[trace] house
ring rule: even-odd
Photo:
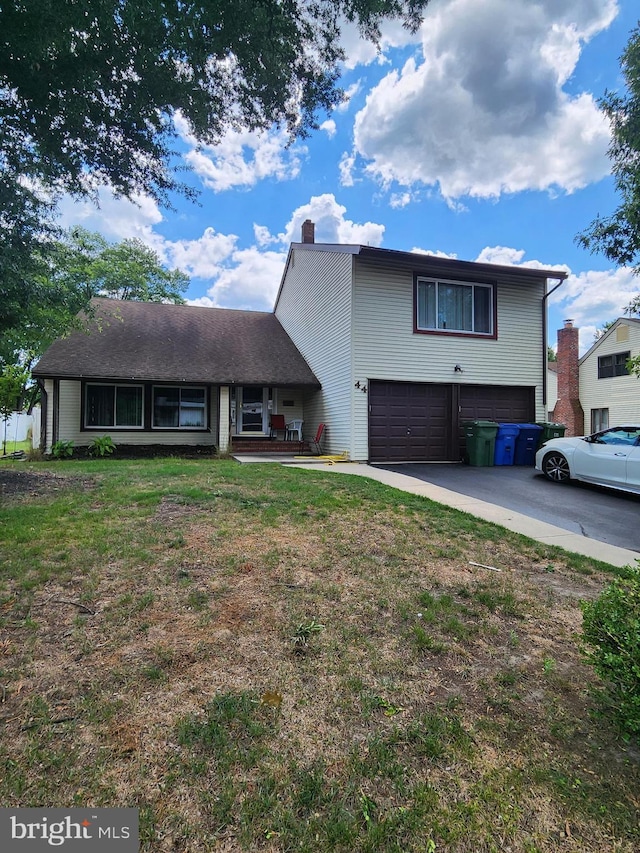
[[[43,447],[48,453],[56,440],[73,441],[76,446],[87,446],[95,436],[109,434],[118,446],[202,447],[227,451],[231,435],[254,437],[269,436],[269,412],[285,411],[290,418],[303,416],[303,394],[319,390],[320,383],[272,313],[102,299],[95,299],[82,328],[49,346],[33,372],[43,388]]]
[[[303,242],[291,245],[275,307],[275,314],[320,381],[322,389],[305,401],[305,423],[329,423],[330,450],[348,453],[351,459],[390,462],[403,460],[458,461],[463,454],[462,420],[481,419],[524,423],[546,419],[546,304],[548,279],[565,280],[565,272],[469,262],[365,246],[315,244],[311,222],[304,225]]]
[[[327,424],[325,450],[372,462],[459,460],[464,450],[462,422],[472,418],[524,423],[546,419],[546,304],[549,278],[562,283],[565,272],[477,263],[359,245],[315,243],[313,222],[303,224],[302,242],[290,246],[273,313],[264,313],[154,304],[98,302],[107,319],[94,321],[90,334],[76,333],[56,343],[45,353],[34,373],[44,385],[48,406],[46,420],[47,447],[58,437],[86,444],[94,434],[108,432],[117,444],[189,443],[236,449],[241,438],[263,439],[269,435],[269,412],[304,421],[304,438],[312,438],[320,422]]]
[[[552,419],[566,424],[566,435],[581,435],[620,425],[640,423],[640,382],[636,376],[629,373],[626,365],[629,358],[640,355],[640,318],[619,318],[596,340],[588,351],[580,358],[578,350],[579,331],[570,320],[565,321],[564,328],[558,331],[558,398]]]

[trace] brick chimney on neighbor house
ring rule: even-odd
[[[584,414],[579,397],[579,330],[573,324],[573,320],[565,320],[563,329],[558,330],[557,337],[558,342],[557,353],[557,401],[553,413],[553,420],[557,423],[566,424],[565,436],[577,436],[584,435]]]
[[[315,242],[315,224],[310,220],[308,219],[303,222],[302,227],[302,243],[311,243],[311,244]]]

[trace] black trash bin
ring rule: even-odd
[[[498,427],[497,422],[482,420],[464,421],[462,424],[466,441],[467,461],[471,466],[482,467],[494,466],[495,440]]]
[[[519,424],[519,434],[516,440],[514,463],[516,465],[529,465],[533,466],[535,462],[535,457],[542,428],[537,424]]]

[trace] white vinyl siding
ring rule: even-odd
[[[87,447],[96,435],[111,435],[115,444],[142,446],[155,444],[170,445],[215,445],[217,441],[216,431],[204,432],[152,430],[100,429],[82,430],[82,383],[78,380],[59,380],[58,418],[58,440],[73,441],[76,447]],[[49,392],[47,426],[47,441],[49,449],[53,427],[53,394],[49,387],[49,379],[45,388]],[[210,394],[211,402],[208,420],[212,425],[217,423],[218,416],[217,412],[218,398],[217,390],[213,388]]]
[[[354,311],[354,379],[362,381],[374,379],[419,382],[536,387],[536,419],[547,420],[542,400],[543,357],[542,324],[542,300],[544,293],[544,280],[527,284],[499,283],[496,289],[497,313],[497,340],[450,335],[425,335],[414,332],[413,268],[389,269],[357,258],[355,266]],[[366,395],[356,396],[355,429],[359,442],[355,458],[367,458],[362,443],[367,441],[367,414]],[[454,372],[455,364],[461,365],[462,372]]]
[[[293,248],[275,310],[276,316],[299,350],[322,385],[322,390],[308,393],[304,401],[304,436],[308,439],[314,437],[319,423],[326,423],[326,438],[323,445],[325,451],[336,453],[347,451],[353,459],[353,435],[352,420],[353,378],[351,360],[351,292],[352,258],[350,254],[300,249]]]
[[[272,395],[273,413],[283,415],[287,424],[295,420],[304,420],[306,416],[304,404],[304,395],[301,389],[294,388],[273,388]],[[308,435],[312,428],[305,423],[303,426],[303,432]],[[285,406],[284,402],[290,404]]]
[[[640,423],[640,379],[633,375],[616,376],[598,379],[598,358],[623,352],[630,352],[632,358],[640,353],[640,321],[632,319],[617,322],[588,352],[579,362],[580,401],[585,415],[585,429],[589,430],[591,419],[591,410],[609,409],[609,426]]]

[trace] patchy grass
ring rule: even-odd
[[[0,800],[5,806],[134,806],[141,810],[142,851],[421,851],[543,853],[558,850],[630,853],[640,847],[639,754],[594,716],[593,673],[580,660],[575,639],[581,624],[580,600],[597,597],[612,570],[591,560],[535,543],[465,514],[360,478],[326,472],[208,460],[110,460],[5,465],[0,470],[0,713],[2,726]]]

